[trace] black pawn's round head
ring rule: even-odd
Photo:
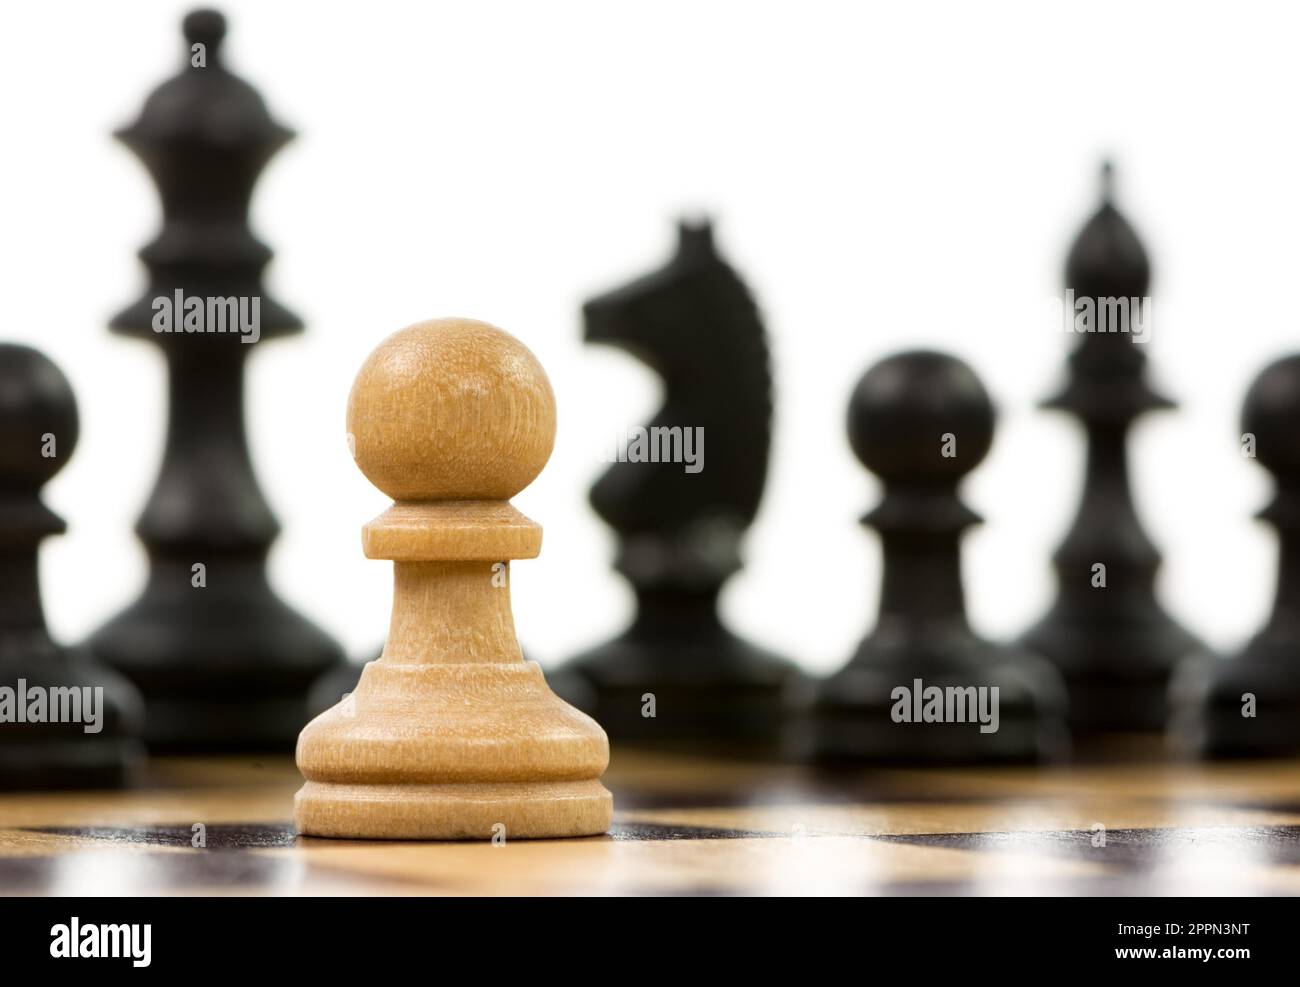
[[[1260,463],[1277,476],[1300,479],[1300,355],[1291,355],[1273,362],[1260,372],[1249,389],[1243,404],[1242,431],[1254,436],[1255,454]]]
[[[55,364],[35,349],[15,344],[0,344],[0,487],[37,489],[59,471],[72,453],[78,437],[78,414],[74,395],[68,380]]]
[[[975,468],[991,448],[995,412],[986,390],[970,366],[956,357],[933,351],[909,351],[886,358],[869,369],[855,386],[848,409],[848,436],[858,460],[883,479],[922,483],[954,481]]]

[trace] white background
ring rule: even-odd
[[[484,318],[520,336],[547,366],[560,402],[560,433],[551,466],[515,503],[546,527],[543,557],[514,567],[515,614],[523,644],[547,666],[624,625],[631,596],[607,566],[612,542],[585,502],[612,431],[648,420],[659,395],[655,376],[622,353],[581,344],[580,302],[665,260],[677,214],[703,210],[717,217],[719,244],[756,291],[773,339],[778,431],[767,499],[748,543],[749,567],[727,587],[724,611],[739,631],[820,671],[841,663],[872,620],[879,576],[876,542],[855,523],[877,493],[844,441],[844,403],[861,370],[896,348],[937,345],[973,362],[1000,406],[1000,437],[965,492],[989,523],[968,537],[965,567],[972,620],[983,632],[1009,637],[1039,615],[1054,592],[1048,560],[1076,505],[1082,444],[1069,420],[1034,409],[1057,385],[1070,339],[1041,320],[1072,236],[1094,207],[1098,159],[1115,157],[1120,202],[1143,236],[1154,262],[1153,380],[1184,407],[1144,421],[1132,446],[1140,509],[1166,558],[1160,590],[1171,609],[1215,645],[1230,646],[1255,629],[1272,598],[1273,539],[1249,516],[1267,500],[1268,477],[1238,453],[1238,412],[1245,387],[1263,363],[1300,344],[1293,287],[1300,270],[1300,70],[1293,52],[1300,14],[1279,4],[987,3],[367,2],[229,2],[228,60],[301,135],[268,168],[254,204],[255,229],[277,252],[269,285],[309,323],[306,335],[257,347],[249,373],[249,422],[259,479],[285,526],[271,561],[278,590],[363,657],[386,633],[390,566],[362,558],[358,528],[387,504],[353,467],[344,442],[343,411],[354,370],[381,337],[415,320],[449,313]],[[106,320],[142,290],[136,250],[156,233],[157,201],[143,168],[107,134],[134,117],[148,91],[181,65],[180,3],[86,2],[5,5],[0,32],[0,274],[2,337],[39,345],[67,371],[81,400],[82,444],[47,496],[72,525],[43,555],[47,610],[58,635],[77,640],[131,598],[145,578],[144,556],[130,530],[156,475],[165,422],[163,364],[155,347],[108,334]]]

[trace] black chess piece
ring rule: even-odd
[[[279,527],[254,478],[242,415],[244,362],[259,341],[301,331],[301,322],[263,289],[262,274],[272,252],[251,233],[246,219],[255,180],[269,159],[292,135],[272,120],[258,92],[224,68],[220,49],[225,20],[215,11],[196,11],[184,19],[185,69],[151,94],[138,120],[116,135],[143,161],[159,189],[163,212],[163,230],[141,253],[150,278],[144,294],[111,322],[113,331],[158,343],[167,359],[170,382],[169,427],[161,472],[136,530],[150,554],[150,578],[140,598],[90,638],[96,656],[129,677],[146,697],[145,738],[152,748],[177,750],[290,749],[308,716],[307,695],[313,681],[343,660],[339,645],[276,597],[266,578],[265,560]]]
[[[597,718],[615,742],[757,752],[779,748],[784,718],[784,694],[795,674],[793,663],[736,637],[721,621],[717,609],[720,588],[741,566],[740,543],[757,512],[765,480],[771,437],[772,398],[768,348],[759,313],[743,281],[716,251],[710,224],[681,223],[677,253],[665,267],[585,304],[585,341],[618,346],[647,363],[663,377],[665,402],[644,431],[630,436],[624,461],[614,462],[593,487],[590,500],[598,515],[618,533],[617,569],[635,589],[638,610],[631,626],[612,640],[582,654],[550,677],[559,693]],[[698,468],[680,461],[632,461],[652,454],[637,450],[637,440],[673,435],[661,429],[678,429],[681,441],[705,439]]]
[[[1248,391],[1242,413],[1243,444],[1276,479],[1276,496],[1257,516],[1276,529],[1279,541],[1277,586],[1272,612],[1263,627],[1234,658],[1212,662],[1187,661],[1174,684],[1174,699],[1179,712],[1174,734],[1182,744],[1210,757],[1282,756],[1300,754],[1300,440],[1300,355],[1291,355],[1273,362],[1260,373]]]
[[[1202,652],[1204,647],[1163,610],[1153,590],[1161,557],[1139,522],[1129,485],[1126,438],[1133,422],[1145,412],[1173,407],[1172,402],[1152,389],[1145,379],[1146,355],[1141,351],[1150,332],[1135,333],[1137,317],[1150,318],[1148,257],[1135,231],[1113,203],[1111,168],[1103,166],[1103,202],[1073,242],[1065,268],[1066,316],[1078,316],[1075,328],[1084,330],[1069,362],[1069,378],[1064,390],[1043,406],[1075,414],[1085,428],[1087,453],[1082,499],[1071,529],[1053,557],[1059,592],[1048,614],[1023,637],[1024,646],[1052,660],[1065,677],[1070,703],[1070,724],[1077,737],[1165,731],[1169,720],[1168,690],[1175,667],[1188,656]]]
[[[355,692],[366,662],[359,663],[348,661],[325,673],[315,682],[310,690],[308,700],[308,708],[313,717],[333,707],[347,696]],[[382,652],[377,649],[366,661],[378,660]]]
[[[931,351],[910,351],[887,358],[870,369],[857,384],[848,407],[848,435],[857,458],[884,482],[883,500],[861,520],[880,534],[883,564],[878,621],[845,667],[814,687],[808,713],[797,730],[799,746],[826,761],[856,760],[915,764],[1050,760],[1067,751],[1063,686],[1052,668],[1040,656],[980,639],[967,623],[960,567],[960,538],[965,528],[981,520],[958,496],[959,482],[984,459],[993,441],[994,409],[974,370],[953,356]]]
[[[107,669],[95,666],[83,652],[56,644],[47,632],[38,578],[38,546],[46,536],[63,533],[67,525],[41,502],[40,488],[62,468],[75,449],[80,427],[75,398],[68,381],[55,364],[33,348],[0,343],[0,789],[114,787],[127,783],[142,759],[143,748],[135,737],[141,718],[140,699],[128,683]]]

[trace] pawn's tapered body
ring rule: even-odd
[[[308,715],[307,694],[313,682],[343,660],[340,647],[280,599],[267,582],[266,559],[280,528],[255,480],[245,432],[243,378],[246,360],[260,340],[298,332],[302,324],[262,287],[262,273],[272,254],[246,226],[254,183],[266,162],[292,135],[270,118],[258,93],[223,67],[220,49],[226,25],[216,12],[200,11],[185,18],[187,68],[150,97],[139,119],[117,135],[146,164],[163,200],[163,229],[141,253],[150,277],[146,293],[113,320],[113,331],[155,342],[164,352],[169,374],[169,424],[161,471],[136,529],[150,556],[150,576],[140,597],[93,635],[87,644],[99,658],[131,679],[146,697],[145,739],[155,750],[288,750]],[[204,65],[194,64],[193,45],[203,45]]]
[[[980,520],[958,497],[958,482],[986,456],[993,434],[993,408],[980,382],[968,365],[943,354],[918,350],[882,360],[860,380],[849,405],[849,437],[856,455],[886,484],[883,499],[862,521],[879,532],[883,550],[883,572],[878,621],[845,667],[816,686],[798,731],[798,745],[823,760],[928,764],[1046,760],[1061,756],[1067,748],[1061,683],[1051,668],[1037,655],[980,639],[967,623],[960,569],[959,542],[964,529]],[[953,697],[954,707],[936,720],[914,716],[934,693]]]
[[[544,372],[527,348],[497,328],[472,320],[446,319],[416,324],[386,339],[365,362],[348,400],[349,439],[358,467],[396,503],[363,529],[366,556],[394,561],[394,599],[389,635],[381,658],[366,665],[353,695],[311,721],[298,739],[297,762],[307,782],[296,797],[295,817],[299,832],[314,836],[407,839],[502,839],[593,835],[608,829],[613,800],[599,780],[608,762],[608,741],[598,724],[551,693],[537,663],[524,660],[516,639],[510,605],[509,560],[535,557],[541,548],[541,529],[508,502],[538,474],[551,453],[555,430],[555,400]]]

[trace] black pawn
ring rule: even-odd
[[[1256,459],[1276,478],[1276,494],[1257,516],[1277,529],[1279,541],[1278,577],[1274,605],[1268,621],[1235,658],[1211,663],[1189,663],[1177,689],[1191,688],[1193,698],[1200,698],[1199,708],[1188,705],[1188,717],[1180,717],[1180,738],[1211,757],[1288,756],[1300,753],[1300,439],[1300,354],[1277,360],[1261,372],[1247,393],[1242,414],[1243,442],[1253,442]]]
[[[146,739],[153,748],[176,750],[291,749],[308,715],[307,694],[313,681],[343,660],[339,645],[279,599],[266,581],[265,560],[279,527],[254,478],[245,432],[242,378],[253,332],[157,332],[159,305],[177,296],[198,299],[213,313],[212,298],[261,304],[257,338],[263,340],[301,331],[301,321],[266,293],[261,279],[272,252],[249,231],[247,215],[255,181],[267,162],[292,134],[271,119],[259,94],[222,65],[223,17],[214,11],[198,11],[184,18],[184,70],[152,93],[138,119],[117,135],[147,167],[162,197],[163,230],[141,253],[150,281],[142,297],[113,320],[113,331],[158,343],[166,357],[170,380],[169,428],[160,475],[136,529],[149,552],[150,576],[141,598],[94,635],[89,643],[99,657],[128,676],[146,696]]]
[[[1053,557],[1059,591],[1050,612],[1022,639],[1026,647],[1047,657],[1064,675],[1069,696],[1071,729],[1079,736],[1162,732],[1169,724],[1168,691],[1174,669],[1185,658],[1202,650],[1202,645],[1167,614],[1157,600],[1154,587],[1161,558],[1138,519],[1130,487],[1126,441],[1133,422],[1144,413],[1174,406],[1146,383],[1144,343],[1135,342],[1135,304],[1149,305],[1150,268],[1147,255],[1132,226],[1113,204],[1109,164],[1103,168],[1103,203],[1077,236],[1068,257],[1064,281],[1081,313],[1091,301],[1097,317],[1070,356],[1068,381],[1063,391],[1043,406],[1072,413],[1083,425],[1088,445],[1082,498],[1071,529]],[[1124,300],[1128,307],[1127,327],[1119,310],[1107,300]]]
[[[765,482],[771,438],[772,388],[766,334],[748,288],[716,249],[709,223],[682,223],[675,255],[665,267],[584,305],[586,341],[618,346],[652,366],[664,379],[664,404],[647,427],[704,430],[702,470],[688,472],[681,462],[614,462],[591,489],[591,505],[618,536],[617,569],[636,590],[637,617],[621,635],[579,656],[550,678],[561,695],[593,714],[614,741],[658,747],[686,746],[741,753],[773,751],[782,744],[786,692],[796,673],[793,664],[734,635],[721,621],[717,610],[720,588],[741,567],[740,544],[757,511]]]
[[[106,669],[94,666],[83,652],[63,648],[51,640],[45,624],[38,578],[38,547],[46,536],[64,533],[67,525],[41,502],[40,489],[69,459],[77,442],[79,427],[75,397],[63,373],[41,353],[24,346],[0,343],[0,688],[8,694],[0,698],[0,789],[112,787],[127,783],[144,750],[134,738],[140,719],[140,700],[128,683]],[[57,698],[60,722],[49,722]],[[30,697],[43,696],[34,707]],[[82,718],[72,723],[68,714]]]
[[[821,759],[911,763],[1026,761],[1055,758],[1064,752],[1067,740],[1062,713],[1064,697],[1058,677],[1042,658],[980,639],[967,624],[960,567],[960,539],[965,529],[981,519],[959,499],[958,484],[985,458],[993,439],[994,409],[974,370],[957,358],[937,352],[915,351],[891,356],[872,367],[855,387],[848,410],[848,439],[858,459],[884,482],[883,500],[861,520],[880,534],[883,566],[878,621],[845,667],[816,686],[804,740]],[[909,722],[919,681],[921,697],[929,688],[986,690],[989,703],[997,687],[997,731],[981,732],[979,722]]]

